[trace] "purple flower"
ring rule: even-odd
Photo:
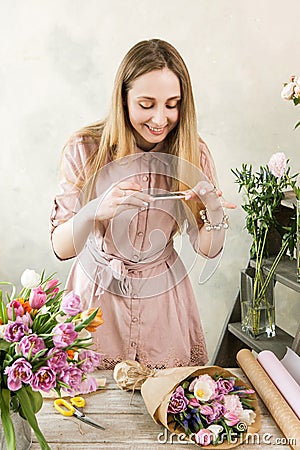
[[[221,418],[226,413],[226,409],[224,405],[221,403],[217,401],[214,401],[211,405],[211,406],[213,410],[212,414],[206,415],[206,420],[209,424],[213,423]]]
[[[224,379],[220,378],[216,383],[216,388],[215,399],[220,400],[222,400],[224,396],[225,395],[232,391],[234,388],[234,380],[228,379]]]
[[[82,311],[81,306],[81,300],[79,296],[72,291],[63,297],[61,304],[61,310],[66,314],[70,316],[75,316],[81,312]]]
[[[97,380],[93,377],[88,377],[83,381],[81,382],[80,391],[83,394],[87,394],[91,392],[95,392],[97,390],[98,386]]]
[[[54,347],[47,353],[47,357],[50,357],[47,361],[48,366],[56,372],[63,368],[66,364],[67,360],[67,354],[66,352],[55,347]]]
[[[189,402],[187,398],[185,397],[184,393],[184,389],[180,386],[179,385],[173,394],[170,400],[167,413],[176,414],[186,409]]]
[[[15,317],[22,316],[23,316],[24,312],[23,308],[21,304],[18,300],[13,300],[7,304],[7,315],[9,320],[12,320],[13,314],[13,310],[14,308]]]
[[[45,392],[49,392],[50,390],[56,386],[56,375],[54,371],[47,366],[43,366],[38,369],[38,370],[33,376],[33,378],[30,384],[33,390],[36,391],[41,390]]]
[[[212,415],[214,412],[213,407],[208,405],[201,405],[200,408],[200,412],[201,414],[206,416],[208,415]]]
[[[78,334],[75,330],[75,328],[74,324],[69,322],[70,323],[62,323],[55,326],[53,330],[53,340],[55,347],[59,348],[63,348],[68,346],[72,344],[75,340],[77,338]]]
[[[77,359],[81,362],[80,367],[80,369],[85,373],[89,373],[94,371],[100,364],[102,359],[102,355],[91,350],[82,350],[79,354],[79,358]]]
[[[61,381],[69,386],[69,388],[67,388],[63,387],[63,389],[71,395],[74,395],[76,391],[79,391],[80,389],[82,378],[83,373],[80,369],[75,366],[69,365],[70,366],[66,367],[60,372],[59,377],[59,381]]]
[[[42,338],[39,337],[35,334],[30,334],[32,335],[22,337],[20,341],[20,349],[22,353],[27,358],[31,350],[31,356],[33,356],[41,350],[45,349],[46,347],[44,342]]]
[[[4,339],[9,342],[19,342],[24,335],[29,331],[28,326],[21,321],[17,319],[15,322],[8,324],[4,333]]]
[[[22,383],[29,383],[32,379],[33,374],[32,373],[32,367],[30,363],[24,358],[19,358],[10,366],[6,367],[4,373],[8,375],[7,385],[9,390],[14,391],[18,390],[22,387]]]
[[[40,285],[39,287],[35,288],[32,289],[30,294],[29,301],[31,308],[35,309],[39,309],[46,303],[47,299],[47,295],[44,291]]]

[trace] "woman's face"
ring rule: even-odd
[[[171,130],[175,127],[179,119],[179,114],[181,94],[179,78],[170,70],[165,68],[161,70],[155,70],[140,76],[132,84],[132,88],[128,91],[127,100],[129,118],[131,123],[138,146],[145,150],[149,150],[156,144],[163,141]]]

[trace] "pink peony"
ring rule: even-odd
[[[279,152],[272,155],[269,161],[268,166],[271,172],[276,178],[280,178],[284,176],[286,169],[287,162],[285,154],[283,152]]]
[[[224,396],[224,405],[226,409],[226,411],[231,413],[238,417],[241,412],[242,414],[243,408],[238,395],[234,394],[230,395],[230,394]]]

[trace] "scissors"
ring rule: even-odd
[[[59,398],[54,401],[54,406],[57,411],[61,414],[65,416],[69,417],[73,416],[87,424],[103,430],[105,430],[105,428],[85,415],[80,408],[83,408],[85,404],[85,401],[83,397],[74,397],[70,399],[70,402],[62,398]]]

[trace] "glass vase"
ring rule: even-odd
[[[257,279],[258,275],[254,269],[248,267],[248,269],[241,271],[240,284],[241,319],[242,331],[249,335],[252,339],[261,339],[274,337],[276,333],[275,326],[275,316],[274,293],[274,282],[273,277],[268,285],[264,295],[259,299],[254,298],[254,283],[257,283]],[[259,277],[264,277],[261,273]]]
[[[11,412],[11,417],[13,424],[15,432],[16,442],[16,450],[29,450],[31,446],[32,442],[32,430],[28,422],[20,416],[18,412]],[[0,420],[0,450],[7,450],[6,442],[4,433],[2,425]]]
[[[296,250],[297,270],[297,280],[300,284],[300,201],[298,198],[296,201],[296,206],[297,222],[296,227],[297,225],[297,244]]]

